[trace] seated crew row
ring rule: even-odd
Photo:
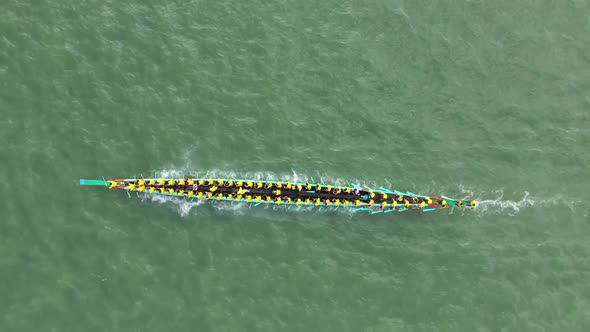
[[[262,189],[270,189],[274,188],[278,189],[293,190],[301,191],[306,190],[321,191],[336,194],[346,193],[347,194],[359,194],[359,188],[352,188],[344,186],[337,186],[306,183],[305,185],[300,183],[293,184],[289,181],[285,183],[281,182],[259,182],[238,180],[236,181],[219,179],[215,180],[211,178],[206,180],[202,179],[198,180],[194,180],[190,178],[177,180],[151,179],[148,180],[140,179],[128,182],[127,185],[131,185],[140,186],[144,185],[169,186],[182,186],[198,184],[198,185],[232,187],[240,187]]]

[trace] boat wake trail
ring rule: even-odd
[[[477,209],[479,214],[487,214],[491,213],[502,214],[507,213],[510,215],[514,215],[518,213],[521,209],[535,206],[538,202],[531,196],[529,192],[524,192],[524,196],[518,201],[514,200],[503,200],[503,193],[495,199],[490,199],[478,200],[478,205]]]
[[[526,208],[550,206],[566,206],[570,211],[574,211],[578,204],[582,203],[582,201],[573,200],[559,194],[549,199],[533,197],[530,193],[525,191],[521,199],[519,200],[514,200],[504,199],[504,193],[498,190],[496,199],[478,199],[478,204],[477,211],[479,215],[500,214],[506,214],[513,216],[517,214]]]

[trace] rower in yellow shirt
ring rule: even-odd
[[[175,189],[170,188],[168,191],[168,193],[169,195],[173,195],[175,191],[173,190]]]
[[[285,189],[292,189],[292,185],[291,182],[287,182],[285,186]]]
[[[189,178],[188,180],[187,178],[187,184],[192,186],[193,184],[194,186],[195,181],[193,179]]]
[[[114,188],[118,185],[116,181],[109,181],[110,185],[109,184],[109,189],[110,189]]]

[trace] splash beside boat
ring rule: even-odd
[[[256,206],[264,204],[282,205],[299,208],[306,206],[340,208],[350,209],[354,212],[365,211],[376,213],[403,212],[410,210],[419,210],[427,212],[454,206],[475,208],[477,204],[474,200],[462,200],[454,199],[444,196],[430,196],[392,190],[381,187],[375,189],[352,183],[344,185],[305,182],[271,181],[201,178],[163,179],[150,178],[146,179],[126,179],[96,180],[80,179],[80,186],[99,186],[131,192],[178,197],[179,199],[225,201],[250,203]]]

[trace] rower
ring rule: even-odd
[[[335,207],[336,206],[339,206],[340,204],[340,200],[338,199],[337,198],[334,202]]]
[[[240,187],[237,192],[238,195],[241,195],[245,193],[244,189]]]
[[[369,206],[371,207],[374,206],[375,203],[373,199],[372,198],[369,202]]]
[[[277,182],[276,185],[277,188],[282,188],[282,186],[283,186],[281,182]]]
[[[128,190],[132,190],[131,191],[135,190],[135,185],[133,184],[129,184],[128,186]]]
[[[266,196],[266,200],[267,202],[271,202],[272,199],[271,196]]]
[[[199,199],[203,197],[204,196],[203,192],[198,192],[196,195],[197,199]]]
[[[305,200],[304,205],[309,205],[311,202],[311,198],[310,200],[309,198]]]
[[[302,191],[303,187],[301,184],[298,184],[296,187],[298,191]]]
[[[224,180],[219,178],[217,181],[217,182],[219,186],[223,186],[224,182]]]
[[[194,192],[192,191],[188,191],[187,194],[187,198],[191,198],[194,194]]]
[[[352,192],[352,189],[349,187],[346,187],[345,191],[348,195],[349,194]]]
[[[287,182],[285,186],[285,189],[292,189],[292,185],[291,182]]]
[[[383,200],[386,200],[388,197],[389,196],[385,193],[383,193],[382,196]]]
[[[422,201],[420,204],[420,208],[422,208],[422,209],[427,206],[426,202]]]
[[[331,202],[330,199],[325,199],[325,201],[324,201],[327,206],[329,206]]]
[[[139,186],[138,191],[141,192],[145,191],[146,187],[144,185],[140,185],[142,186]]]
[[[355,202],[356,207],[357,206],[359,206],[363,203],[361,201],[357,199]]]
[[[161,194],[164,194],[165,192],[165,188],[164,187],[160,187],[159,189]]]
[[[404,199],[403,195],[399,194],[398,194],[396,198],[398,200],[396,201],[402,202]]]
[[[233,187],[234,185],[234,181],[232,180],[230,180],[226,182],[228,188],[229,187]]]
[[[184,186],[185,185],[185,181],[182,179],[178,181],[178,185]]]
[[[306,185],[306,190],[311,190],[312,188],[312,184],[308,183]]]
[[[223,194],[221,193],[220,192],[217,196],[217,200],[221,200],[223,198]]]
[[[228,194],[227,197],[228,200],[232,200],[233,199],[233,195],[232,194]]]
[[[158,185],[163,186],[165,185],[165,180],[161,179],[160,178],[157,182]]]
[[[215,186],[213,186],[209,188],[210,192],[215,192],[218,188],[218,187],[214,185]]]
[[[117,186],[117,182],[115,181],[109,181],[110,185],[109,184],[109,189],[111,189]]]
[[[416,196],[415,195],[412,199],[414,203],[417,203],[419,200],[420,199]]]
[[[145,185],[145,180],[141,179],[139,180],[138,181],[138,185],[141,186]]]
[[[342,191],[341,187],[339,187],[333,191],[334,192],[332,193],[337,195],[341,193]]]
[[[152,186],[153,186],[157,183],[156,182],[154,179],[150,179],[149,181],[149,185]]]
[[[262,182],[258,182],[256,187],[258,188],[256,189],[259,189],[263,188],[264,184]]]
[[[148,191],[151,193],[152,193],[156,190],[155,187],[150,187]]]
[[[187,184],[192,186],[193,184],[194,186],[195,181],[190,178],[187,179]]]
[[[184,194],[184,190],[179,190],[178,194],[179,196],[183,196]]]
[[[205,185],[205,180],[199,180],[198,183],[198,185]]]
[[[247,195],[245,199],[247,201],[245,202],[250,202],[252,200],[252,196],[251,195]]]
[[[239,201],[237,202],[241,201],[243,196],[239,194],[238,194],[235,199],[235,201]]]
[[[407,200],[405,200],[404,203],[404,205],[406,208],[410,206],[410,202]]]
[[[318,197],[315,201],[315,204],[313,205],[318,206],[321,204],[321,201]]]
[[[463,202],[462,201],[458,201],[457,204],[458,207],[463,207]]]
[[[267,182],[265,186],[266,189],[271,189],[273,185],[271,182]]]
[[[260,202],[262,199],[263,198],[259,195],[255,197],[255,202]]]
[[[276,200],[276,204],[281,204],[282,200],[281,197],[276,197],[275,202]]]
[[[321,191],[322,189],[322,188],[321,184],[317,183],[319,184],[316,184],[316,191]]]
[[[248,181],[246,184],[246,188],[251,188],[253,187],[253,183],[252,181]]]
[[[395,209],[397,207],[398,203],[398,202],[394,200],[392,204],[392,208]]]
[[[348,207],[350,205],[350,201],[346,200],[344,200],[343,205],[344,207]]]
[[[166,183],[170,186],[171,186],[175,185],[175,181],[174,180],[170,180]]]
[[[214,185],[214,180],[211,178],[210,178],[206,181],[208,181],[208,185],[210,186]]]
[[[387,206],[387,202],[385,201],[384,200],[381,204],[381,208],[385,208]]]
[[[173,195],[175,191],[173,190],[175,189],[170,188],[168,191],[168,193],[169,195]]]
[[[277,196],[279,196],[281,194],[281,190],[279,189],[277,189],[271,192]]]
[[[427,203],[428,201],[428,205],[432,204],[433,202],[431,198],[428,198]]]
[[[471,207],[475,208],[477,204],[475,200],[472,200],[470,203]]]
[[[286,201],[287,199],[287,204],[291,204],[292,202],[292,198],[291,197],[287,197]]]
[[[331,185],[327,185],[326,188],[326,189],[329,193],[332,189],[332,186]]]
[[[296,203],[296,205],[300,205],[302,202],[301,198],[297,198]]]
[[[243,181],[236,181],[236,186],[241,187],[243,186]]]
[[[213,195],[213,193],[211,192],[207,192],[206,196],[207,198],[211,198]]]
[[[370,197],[373,198],[374,198],[376,194],[374,194],[376,193],[371,191],[370,193]]]
[[[444,208],[448,207],[448,204],[446,200],[442,200],[441,202],[441,206]]]

